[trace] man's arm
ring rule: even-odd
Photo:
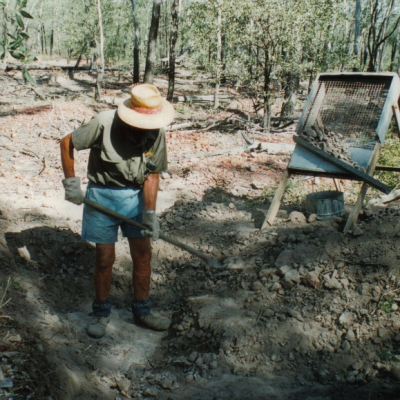
[[[145,211],[154,211],[155,213],[156,208],[156,204],[159,185],[159,174],[157,173],[153,173],[148,176],[143,185],[143,189],[145,204]]]
[[[72,140],[72,134],[70,133],[62,139],[60,143],[61,153],[61,160],[65,178],[75,177],[74,164],[74,146]]]
[[[160,232],[160,228],[156,213],[156,206],[157,196],[159,184],[159,173],[155,173],[149,175],[143,185],[143,189],[145,206],[145,210],[143,214],[143,224],[149,229],[142,233],[152,238],[152,240],[158,240]]]
[[[69,134],[61,140],[60,144],[61,152],[61,160],[65,178],[62,182],[65,189],[65,199],[75,204],[79,205],[83,203],[83,194],[80,187],[80,177],[75,177],[74,162],[74,146],[72,140],[72,134]]]

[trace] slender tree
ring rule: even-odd
[[[138,14],[138,8],[136,0],[131,0],[134,31],[134,39],[133,62],[133,83],[138,83],[140,79],[140,28]]]
[[[220,7],[217,7],[217,13],[216,34],[217,38],[216,59],[216,76],[215,80],[214,101],[214,108],[219,108],[219,92],[221,76],[221,72],[222,50],[222,38],[221,34],[222,16],[222,12]]]
[[[146,62],[144,81],[152,84],[154,79],[154,68],[156,60],[156,50],[158,31],[160,15],[161,4],[161,0],[153,0],[153,4],[152,15],[151,23],[149,31],[148,44]]]
[[[176,48],[176,44],[178,39],[179,17],[180,17],[179,12],[180,9],[179,0],[173,0],[171,10],[171,15],[172,19],[171,22],[170,43],[169,60],[168,87],[167,100],[172,101],[174,91],[175,75]]]
[[[101,0],[97,0],[97,5],[99,24],[100,47],[100,57],[101,63],[100,67],[97,72],[97,76],[95,90],[95,96],[94,96],[96,101],[100,101],[101,100],[101,96],[102,84],[104,73],[104,36],[102,19],[101,4]]]

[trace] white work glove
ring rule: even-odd
[[[71,178],[67,178],[62,181],[65,191],[65,200],[69,201],[75,204],[80,205],[83,203],[84,197],[80,187],[80,178],[78,177],[69,177]]]
[[[147,230],[141,231],[143,235],[151,238],[151,240],[155,241],[159,239],[160,229],[159,221],[155,212],[144,211],[143,216],[143,225],[147,227],[149,229]]]

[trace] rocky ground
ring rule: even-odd
[[[197,121],[201,128],[167,131],[170,171],[162,174],[158,210],[163,231],[168,235],[202,251],[222,264],[222,268],[214,269],[187,253],[161,241],[153,243],[152,299],[157,309],[173,318],[172,328],[166,333],[149,332],[133,324],[129,309],[131,269],[127,244],[119,240],[112,289],[114,312],[106,336],[99,340],[90,339],[85,333],[93,295],[92,278],[94,245],[80,241],[81,208],[63,201],[62,174],[59,157],[59,139],[98,112],[127,97],[127,77],[108,76],[105,103],[91,102],[93,76],[81,73],[72,81],[63,76],[37,75],[39,84],[35,90],[45,99],[40,100],[32,89],[20,85],[18,72],[0,75],[1,92],[0,97],[0,283],[0,399],[12,399],[202,399],[400,399],[400,290],[398,241],[400,233],[400,210],[398,202],[368,209],[360,216],[357,227],[347,235],[341,233],[359,185],[345,182],[346,215],[322,221],[306,214],[302,201],[304,194],[329,188],[332,181],[307,177],[293,179],[287,191],[275,225],[259,232],[271,199],[289,160],[289,155],[237,151],[244,143],[232,116],[251,111],[247,102],[236,94],[232,103],[216,111],[207,106],[177,104],[177,123]],[[247,132],[252,139],[262,142],[291,143],[294,130],[293,126],[268,135],[256,130]],[[201,90],[191,79],[178,79],[178,94],[212,92],[205,84]],[[84,177],[88,152],[77,154],[77,175]],[[155,83],[165,91],[166,82],[161,75]],[[219,122],[214,129],[202,129]]]

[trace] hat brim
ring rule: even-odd
[[[118,115],[122,121],[131,126],[141,129],[159,129],[168,125],[174,120],[175,116],[175,111],[173,107],[169,102],[162,98],[162,104],[161,111],[155,114],[143,114],[133,110],[130,107],[130,98],[121,103],[118,107]]]

